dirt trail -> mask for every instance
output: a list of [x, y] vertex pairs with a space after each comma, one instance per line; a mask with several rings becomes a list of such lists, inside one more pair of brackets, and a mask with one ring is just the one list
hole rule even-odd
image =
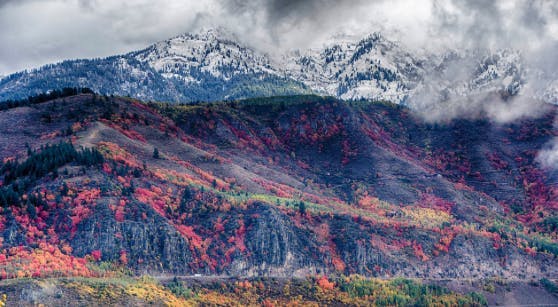
[[76, 142], [76, 146], [91, 147], [95, 146], [95, 143], [100, 140], [99, 136], [103, 130], [111, 129], [103, 124], [99, 122], [94, 122], [84, 131], [77, 133], [78, 138]]

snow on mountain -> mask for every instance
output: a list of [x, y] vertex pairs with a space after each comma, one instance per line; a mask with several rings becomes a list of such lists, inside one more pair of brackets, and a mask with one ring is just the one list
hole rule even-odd
[[359, 41], [348, 41], [334, 42], [321, 49], [313, 49], [303, 52], [298, 51], [292, 52], [285, 57], [287, 73], [297, 80], [302, 82], [318, 92], [339, 97], [345, 99], [353, 99], [366, 98], [386, 100], [398, 102], [402, 101], [416, 85], [422, 72], [420, 60], [416, 59], [397, 44], [386, 39], [380, 33], [375, 33]]
[[157, 43], [135, 55], [136, 59], [147, 64], [166, 78], [175, 78], [182, 79], [186, 82], [199, 81], [192, 77], [192, 71], [197, 70], [208, 73], [215, 77], [230, 80], [234, 75], [263, 73], [276, 74], [271, 67], [268, 58], [257, 53], [253, 50], [243, 46], [236, 42], [231, 34], [225, 32], [221, 29], [211, 29], [199, 34], [184, 34], [162, 42]]
[[103, 93], [134, 96], [143, 99], [181, 102], [230, 99], [250, 97], [314, 92], [346, 99], [369, 99], [384, 100], [412, 105], [423, 98], [440, 101], [485, 92], [498, 92], [507, 95], [516, 95], [524, 90], [533, 96], [555, 102], [558, 95], [558, 81], [549, 80], [547, 87], [529, 85], [529, 75], [534, 74], [524, 64], [520, 53], [513, 50], [484, 51], [480, 50], [448, 50], [441, 53], [432, 53], [425, 50], [411, 50], [377, 32], [360, 39], [344, 35], [333, 36], [323, 47], [304, 50], [291, 50], [278, 60], [243, 44], [233, 34], [222, 29], [208, 29], [195, 34], [184, 34], [152, 45], [143, 50], [103, 59], [66, 61], [30, 71], [20, 72], [0, 79], [0, 100], [21, 98], [51, 89], [72, 86], [88, 87]]
[[424, 72], [418, 85], [412, 94], [412, 100], [420, 100], [421, 96], [431, 100], [441, 101], [484, 93], [497, 92], [508, 95], [517, 95], [524, 84], [526, 79], [526, 71], [523, 67], [521, 53], [511, 50], [501, 50], [494, 52], [489, 52], [485, 50], [450, 50], [441, 54], [431, 55], [428, 61], [424, 62]]
[[546, 89], [540, 93], [538, 97], [540, 99], [554, 104], [558, 104], [558, 80], [552, 80], [554, 81], [549, 81], [544, 88]]
[[13, 74], [0, 81], [0, 100], [18, 99], [54, 88], [71, 87], [88, 87], [98, 92], [103, 93], [136, 97], [145, 100], [153, 100], [175, 102], [210, 101], [260, 96], [289, 95], [311, 92], [304, 85], [290, 78], [286, 78], [271, 67], [267, 57], [235, 41], [234, 37], [221, 30], [208, 30], [197, 34], [186, 34], [154, 44], [146, 49], [108, 58], [87, 60], [70, 60], [55, 64], [47, 65], [37, 69]]

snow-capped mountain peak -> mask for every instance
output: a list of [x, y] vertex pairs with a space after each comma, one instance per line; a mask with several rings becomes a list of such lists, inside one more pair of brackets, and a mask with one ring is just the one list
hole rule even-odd
[[201, 81], [194, 76], [199, 73], [208, 73], [215, 77], [222, 78], [229, 81], [233, 75], [243, 74], [270, 73], [270, 67], [269, 60], [264, 56], [258, 54], [250, 48], [241, 45], [233, 39], [233, 35], [222, 30], [209, 29], [198, 34], [184, 34], [165, 41], [160, 42], [140, 52], [135, 56], [139, 61], [147, 64], [166, 78], [177, 78], [188, 82]]
[[[443, 100], [452, 95], [464, 96], [484, 91], [506, 92], [510, 95], [516, 95], [529, 86], [526, 75], [532, 74], [526, 66], [519, 52], [512, 50], [487, 51], [483, 50], [447, 50], [443, 52], [432, 52], [410, 49], [397, 42], [390, 40], [380, 33], [372, 33], [360, 39], [350, 35], [338, 34], [329, 39], [322, 47], [288, 51], [278, 59], [272, 59], [267, 55], [239, 42], [233, 33], [221, 28], [203, 30], [197, 33], [187, 33], [154, 44], [143, 50], [104, 59], [67, 61], [27, 72], [21, 72], [0, 79], [0, 100], [24, 97], [57, 87], [74, 86], [85, 86], [101, 92], [134, 96], [144, 99], [173, 101], [214, 100], [281, 94], [314, 93], [336, 96], [343, 99], [376, 99], [408, 104], [414, 97], [427, 95], [432, 100]], [[557, 92], [539, 86], [535, 89], [531, 86], [532, 95], [556, 102]], [[549, 87], [557, 82], [548, 81]]]

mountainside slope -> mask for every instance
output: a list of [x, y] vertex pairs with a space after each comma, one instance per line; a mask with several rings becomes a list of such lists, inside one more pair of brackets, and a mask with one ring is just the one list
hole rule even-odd
[[85, 94], [0, 111], [1, 181], [3, 251], [0, 255], [1, 277], [80, 275], [94, 276], [124, 266], [138, 273], [191, 275], [195, 273], [232, 275], [301, 276], [318, 273], [356, 273], [368, 276], [442, 278], [480, 278], [497, 276], [510, 279], [529, 279], [556, 276], [558, 187], [556, 171], [540, 169], [535, 161], [537, 151], [558, 133], [553, 124], [555, 108], [545, 117], [503, 126], [486, 120], [460, 120], [438, 125], [425, 124], [408, 109], [394, 105], [368, 102], [343, 103], [332, 98], [300, 96], [193, 105], [145, 104], [132, 99]]

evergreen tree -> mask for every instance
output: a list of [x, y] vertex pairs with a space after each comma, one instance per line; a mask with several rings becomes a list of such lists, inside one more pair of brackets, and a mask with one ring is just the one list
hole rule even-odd
[[301, 201], [300, 201], [298, 205], [299, 212], [301, 215], [305, 215], [306, 213], [306, 206], [305, 202]]
[[28, 199], [27, 204], [27, 211], [32, 220], [37, 218], [37, 212], [35, 207]]

